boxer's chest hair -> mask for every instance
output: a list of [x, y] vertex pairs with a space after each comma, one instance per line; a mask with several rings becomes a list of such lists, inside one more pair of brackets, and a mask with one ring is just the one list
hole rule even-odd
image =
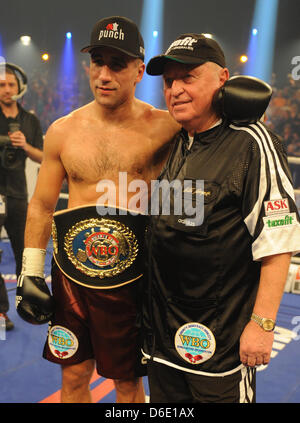
[[130, 133], [120, 133], [117, 138], [113, 138], [106, 136], [109, 134], [102, 134], [101, 137], [88, 137], [77, 142], [67, 147], [63, 155], [63, 162], [69, 176], [75, 182], [95, 182], [104, 179], [118, 180], [119, 172], [127, 172], [130, 179], [145, 179], [151, 170], [151, 166], [155, 153], [149, 144], [149, 139], [140, 134], [137, 140], [137, 135], [132, 136]]

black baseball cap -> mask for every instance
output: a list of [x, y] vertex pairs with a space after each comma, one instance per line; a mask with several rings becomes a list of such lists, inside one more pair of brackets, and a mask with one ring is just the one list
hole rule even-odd
[[145, 52], [143, 39], [136, 24], [134, 22], [127, 18], [119, 16], [111, 16], [100, 20], [95, 24], [92, 30], [91, 37], [89, 45], [81, 49], [81, 52], [90, 52], [95, 48], [104, 46], [113, 48], [121, 51], [132, 57], [141, 58], [143, 61]]
[[218, 43], [214, 39], [206, 37], [204, 34], [187, 33], [181, 35], [170, 45], [165, 54], [153, 57], [147, 64], [146, 70], [149, 75], [159, 75], [163, 74], [165, 65], [168, 60], [178, 61], [179, 63], [200, 65], [209, 62], [214, 62], [222, 67], [226, 67], [225, 57], [222, 49]]

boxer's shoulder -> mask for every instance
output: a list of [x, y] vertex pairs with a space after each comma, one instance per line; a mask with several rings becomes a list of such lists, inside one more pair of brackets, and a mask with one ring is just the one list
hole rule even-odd
[[164, 145], [173, 139], [174, 136], [180, 131], [181, 127], [171, 116], [168, 111], [156, 109], [153, 113], [153, 120], [151, 128], [152, 133], [154, 137], [161, 141], [163, 145]]
[[154, 118], [158, 125], [163, 124], [170, 128], [172, 130], [178, 132], [181, 128], [181, 127], [174, 119], [167, 110], [155, 109], [154, 113]]
[[55, 139], [60, 140], [58, 139], [64, 140], [70, 136], [72, 137], [77, 134], [79, 129], [87, 122], [88, 118], [88, 113], [83, 107], [73, 111], [69, 114], [62, 117], [53, 122], [49, 127], [47, 133], [47, 138]]
[[178, 126], [178, 124], [171, 116], [168, 111], [168, 110], [159, 109], [147, 103], [138, 100], [138, 105], [142, 115], [143, 113], [145, 117], [148, 121], [149, 117], [152, 121], [163, 121], [170, 124], [171, 124], [172, 122], [173, 126]]
[[74, 113], [70, 114], [62, 117], [53, 122], [49, 127], [46, 134], [44, 141], [44, 152], [51, 152], [57, 155], [59, 155], [63, 148], [65, 142], [69, 142], [69, 138], [75, 133], [78, 132], [76, 128], [76, 122], [78, 119]]
[[60, 118], [55, 121], [49, 126], [48, 133], [52, 135], [59, 135], [59, 134], [64, 132], [70, 128], [72, 124], [72, 121], [74, 121], [74, 117], [70, 114], [71, 115], [67, 115]]
[[172, 138], [176, 133], [180, 131], [181, 127], [173, 118], [168, 111], [156, 108], [151, 105], [144, 103], [143, 112], [144, 121], [149, 125], [150, 130], [154, 135], [155, 137]]

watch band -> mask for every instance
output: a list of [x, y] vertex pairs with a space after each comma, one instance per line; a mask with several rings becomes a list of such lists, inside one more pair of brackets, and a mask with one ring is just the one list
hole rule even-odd
[[272, 319], [268, 318], [263, 318], [259, 316], [254, 313], [252, 313], [251, 318], [251, 320], [255, 321], [262, 329], [268, 332], [270, 332], [274, 330], [276, 322]]

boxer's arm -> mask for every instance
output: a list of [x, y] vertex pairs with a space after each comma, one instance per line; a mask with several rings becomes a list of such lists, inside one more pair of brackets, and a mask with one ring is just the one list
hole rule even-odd
[[65, 172], [60, 159], [61, 141], [61, 137], [54, 128], [51, 128], [46, 135], [44, 147], [44, 159], [40, 169], [34, 194], [29, 204], [25, 232], [25, 246], [23, 254], [21, 275], [18, 278], [16, 294], [16, 308], [19, 315], [22, 319], [32, 324], [43, 324], [52, 319], [55, 305], [49, 289], [44, 278], [44, 264], [46, 252], [46, 248], [51, 234], [52, 217], [60, 191]]
[[62, 134], [54, 125], [48, 131], [45, 138], [44, 147], [44, 154], [43, 161], [40, 168], [34, 193], [28, 207], [25, 235], [25, 247], [46, 249], [51, 234], [52, 216], [55, 209], [63, 181], [66, 175], [66, 173], [61, 161], [60, 156], [62, 141]]
[[[258, 316], [271, 319], [275, 321], [287, 278], [291, 254], [285, 253], [262, 258], [261, 273], [259, 287], [253, 311]], [[245, 365], [252, 366], [264, 364], [268, 364], [270, 360], [274, 336], [274, 332], [266, 332], [255, 322], [250, 320], [243, 332], [240, 341], [240, 359]]]

